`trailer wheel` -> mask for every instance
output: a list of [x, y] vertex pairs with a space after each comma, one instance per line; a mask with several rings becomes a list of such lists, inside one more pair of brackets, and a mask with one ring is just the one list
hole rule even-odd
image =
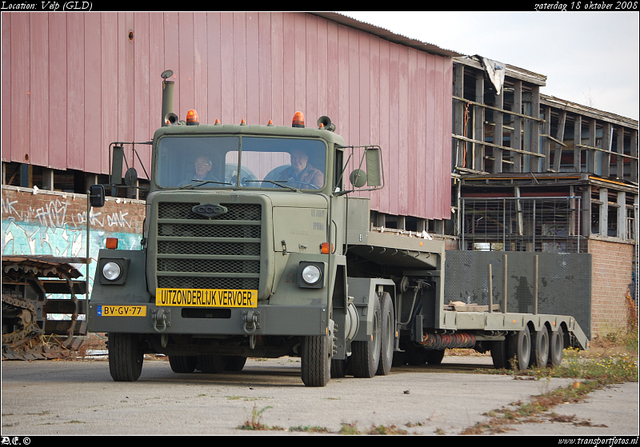
[[192, 373], [196, 369], [197, 361], [197, 357], [195, 356], [169, 355], [169, 361], [172, 371], [176, 373]]
[[531, 334], [528, 326], [525, 325], [524, 329], [510, 336], [508, 340], [508, 360], [510, 361], [515, 359], [516, 366], [518, 370], [523, 371], [527, 370], [531, 357]]
[[491, 355], [494, 367], [498, 369], [509, 368], [509, 363], [507, 355], [507, 340], [503, 341], [499, 341], [491, 342]]
[[552, 332], [550, 339], [550, 350], [549, 354], [548, 365], [554, 367], [558, 366], [562, 363], [564, 344], [564, 331], [560, 325], [556, 331]]
[[137, 334], [123, 333], [108, 333], [109, 371], [114, 381], [128, 381], [132, 382], [137, 380], [141, 374], [143, 359], [143, 351], [140, 345]]
[[355, 377], [362, 378], [372, 378], [376, 373], [380, 359], [381, 347], [381, 312], [379, 299], [375, 298], [374, 301], [373, 332], [366, 341], [352, 341], [352, 354], [349, 361], [351, 371]]
[[329, 340], [330, 334], [318, 336], [303, 336], [301, 358], [301, 374], [303, 383], [309, 387], [325, 387], [331, 378], [331, 353], [329, 347]]
[[533, 346], [533, 355], [532, 362], [535, 366], [540, 367], [546, 367], [549, 357], [549, 334], [546, 326], [543, 325], [540, 330], [534, 333], [532, 348]]
[[222, 355], [202, 355], [198, 357], [197, 364], [198, 364], [197, 368], [204, 373], [213, 373], [215, 374], [223, 372], [225, 370], [227, 362], [227, 358]]
[[378, 375], [387, 375], [391, 368], [393, 360], [394, 350], [395, 328], [395, 321], [393, 303], [390, 294], [385, 292], [381, 298], [381, 353], [379, 362], [376, 373]]

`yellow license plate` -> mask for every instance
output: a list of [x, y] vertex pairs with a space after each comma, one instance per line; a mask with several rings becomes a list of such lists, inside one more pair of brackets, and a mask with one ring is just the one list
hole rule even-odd
[[104, 317], [145, 317], [147, 308], [143, 305], [99, 305], [97, 308], [97, 315]]
[[257, 290], [237, 290], [215, 289], [186, 289], [158, 288], [156, 291], [156, 306], [202, 307], [249, 308], [253, 308], [257, 307]]

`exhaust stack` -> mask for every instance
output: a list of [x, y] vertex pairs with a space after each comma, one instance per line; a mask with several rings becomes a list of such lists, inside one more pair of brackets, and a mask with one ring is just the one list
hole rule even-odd
[[165, 126], [174, 124], [178, 121], [178, 117], [173, 111], [173, 102], [174, 82], [167, 79], [174, 75], [172, 70], [166, 70], [160, 75], [163, 79], [162, 92], [162, 109], [161, 126]]

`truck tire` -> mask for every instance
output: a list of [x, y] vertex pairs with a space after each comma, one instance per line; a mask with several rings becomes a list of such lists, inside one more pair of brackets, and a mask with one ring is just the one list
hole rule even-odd
[[508, 358], [511, 368], [511, 361], [515, 359], [514, 367], [521, 371], [527, 370], [530, 363], [531, 355], [531, 335], [529, 327], [525, 325], [524, 329], [508, 337], [508, 346], [507, 348]]
[[385, 292], [380, 299], [381, 303], [381, 352], [376, 374], [379, 375], [388, 375], [393, 362], [395, 334], [395, 322], [393, 302], [389, 293]]
[[173, 372], [178, 373], [192, 373], [196, 369], [197, 361], [197, 357], [195, 356], [169, 355], [169, 360], [170, 366]]
[[202, 355], [198, 356], [197, 367], [201, 372], [206, 373], [211, 373], [215, 374], [223, 372], [225, 369], [227, 361], [226, 357], [222, 355]]
[[503, 341], [499, 341], [491, 342], [491, 355], [494, 367], [497, 369], [508, 369], [510, 365], [508, 360], [507, 353], [507, 341], [505, 340]]
[[123, 333], [108, 333], [108, 344], [109, 366], [110, 375], [114, 381], [127, 381], [131, 382], [135, 381], [140, 377], [143, 363], [143, 351], [140, 345], [137, 334]]
[[241, 372], [244, 367], [246, 363], [247, 357], [239, 356], [226, 356], [226, 363], [225, 370], [233, 372]]
[[533, 336], [532, 343], [532, 350], [533, 354], [532, 359], [532, 365], [539, 367], [544, 367], [547, 365], [549, 357], [549, 334], [546, 326], [543, 325], [539, 331], [535, 331]]
[[427, 349], [425, 359], [426, 357], [426, 363], [430, 365], [439, 365], [441, 364], [444, 357], [445, 351], [444, 349], [441, 350], [428, 350]]
[[355, 377], [362, 378], [372, 378], [376, 373], [380, 359], [381, 347], [381, 315], [380, 300], [374, 297], [373, 334], [369, 335], [367, 341], [356, 341], [352, 342], [352, 354], [349, 360], [350, 370]]
[[564, 344], [564, 331], [560, 325], [556, 331], [552, 332], [550, 339], [550, 347], [549, 352], [548, 365], [554, 367], [558, 366], [562, 363]]
[[343, 378], [347, 375], [348, 369], [348, 359], [341, 360], [337, 360], [333, 359], [331, 363], [331, 378]]
[[321, 336], [303, 336], [301, 358], [301, 374], [303, 383], [309, 387], [325, 387], [331, 378], [331, 357], [329, 347], [329, 335]]

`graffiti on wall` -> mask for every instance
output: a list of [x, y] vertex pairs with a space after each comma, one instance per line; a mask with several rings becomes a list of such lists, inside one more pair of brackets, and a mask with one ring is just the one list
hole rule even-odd
[[[14, 198], [2, 198], [2, 208], [3, 222], [6, 220], [15, 220], [26, 223], [35, 222], [42, 226], [53, 227], [61, 227], [65, 225], [69, 225], [73, 227], [78, 227], [86, 224], [87, 214], [86, 210], [76, 213], [70, 212], [70, 203], [67, 199], [54, 198], [40, 207], [34, 208], [29, 206], [24, 209], [19, 209], [16, 206], [18, 200]], [[104, 214], [100, 211], [92, 210], [90, 216], [92, 226], [111, 229], [113, 228], [132, 229], [132, 224], [128, 212], [120, 211], [108, 214]]]
[[[59, 257], [85, 257], [87, 244], [87, 210], [75, 212], [79, 209], [63, 197], [52, 196], [51, 200], [36, 207], [30, 206], [18, 206], [19, 200], [15, 197], [2, 197], [2, 255], [49, 255]], [[105, 248], [106, 237], [118, 238], [119, 243], [118, 249], [131, 250], [141, 249], [141, 234], [128, 232], [132, 230], [132, 220], [126, 210], [109, 213], [104, 213], [99, 210], [91, 210], [89, 217], [91, 223], [89, 253], [91, 259], [89, 284], [91, 285], [99, 250]], [[76, 266], [84, 275], [85, 269], [81, 264]]]

